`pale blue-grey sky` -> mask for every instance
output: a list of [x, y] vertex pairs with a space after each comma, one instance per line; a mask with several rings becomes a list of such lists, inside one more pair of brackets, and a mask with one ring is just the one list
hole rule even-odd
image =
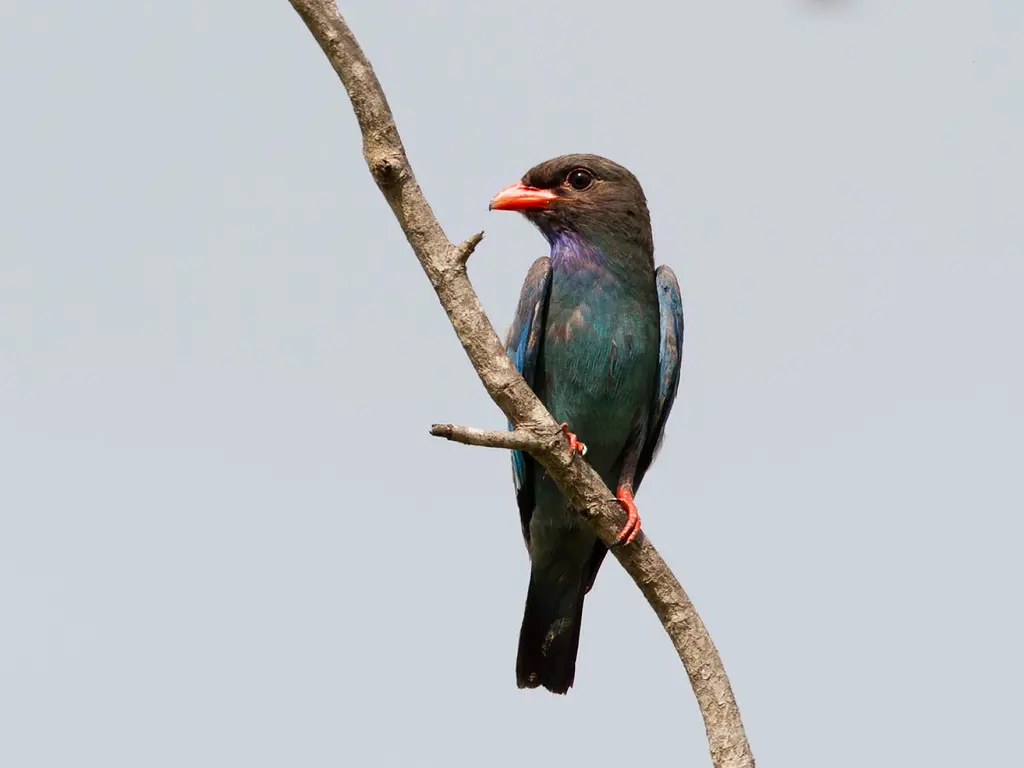
[[[505, 454], [437, 442], [426, 433], [433, 420], [502, 426], [363, 163], [355, 120], [335, 74], [286, 0], [188, 0], [159, 4], [103, 1], [5, 4], [0, 13], [0, 757], [3, 767], [368, 766], [710, 765], [701, 721], [685, 675], [648, 605], [611, 560], [588, 599], [575, 689], [565, 698], [515, 689], [514, 659], [528, 572]], [[384, 84], [421, 184], [451, 238], [487, 229], [470, 273], [496, 326], [507, 327], [525, 270], [546, 245], [520, 216], [487, 213], [488, 198], [537, 162], [566, 151], [600, 152], [630, 167], [646, 186], [660, 262], [672, 265], [682, 281], [687, 323], [683, 385], [663, 451], [637, 499], [646, 530], [690, 592], [725, 660], [759, 765], [801, 767], [1012, 765], [1021, 718], [1022, 459], [1024, 179], [1024, 6], [1011, 0], [576, 2], [359, 2], [341, 4]]]

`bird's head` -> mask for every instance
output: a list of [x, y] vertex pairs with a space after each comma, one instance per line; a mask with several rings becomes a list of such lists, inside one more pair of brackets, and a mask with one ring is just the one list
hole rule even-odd
[[637, 178], [626, 168], [605, 158], [590, 154], [570, 154], [545, 161], [526, 172], [521, 181], [500, 191], [490, 202], [490, 210], [517, 210], [537, 226], [549, 241], [554, 243], [564, 236], [574, 236], [595, 245], [607, 242], [642, 245], [649, 251], [653, 246], [649, 214], [643, 190]]

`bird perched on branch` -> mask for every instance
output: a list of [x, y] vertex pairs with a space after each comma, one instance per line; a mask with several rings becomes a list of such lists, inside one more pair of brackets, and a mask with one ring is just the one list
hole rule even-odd
[[[678, 283], [670, 267], [654, 268], [652, 232], [646, 200], [637, 178], [625, 168], [598, 155], [576, 154], [558, 157], [537, 165], [491, 200], [490, 209], [518, 211], [538, 227], [550, 244], [550, 257], [539, 258], [528, 271], [506, 346], [516, 367], [562, 427], [572, 449], [584, 454], [629, 515], [617, 543], [630, 544], [641, 530], [634, 495], [655, 456], [679, 385], [684, 321]], [[574, 681], [584, 596], [591, 588], [608, 549], [567, 503], [558, 488], [529, 455], [513, 451], [513, 475], [522, 528], [531, 562], [531, 572], [519, 642], [516, 675], [519, 688], [542, 686], [555, 693], [566, 693]]]

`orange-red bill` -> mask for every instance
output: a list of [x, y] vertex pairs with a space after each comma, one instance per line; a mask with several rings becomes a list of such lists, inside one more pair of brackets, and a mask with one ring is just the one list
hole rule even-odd
[[490, 202], [489, 209], [494, 210], [509, 210], [516, 211], [542, 209], [547, 208], [558, 197], [553, 191], [528, 186], [520, 182], [507, 187], [495, 195]]

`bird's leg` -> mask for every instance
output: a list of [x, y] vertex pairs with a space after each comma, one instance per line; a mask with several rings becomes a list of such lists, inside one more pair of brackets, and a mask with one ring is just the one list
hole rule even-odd
[[625, 483], [619, 486], [616, 491], [616, 498], [628, 515], [626, 523], [615, 541], [615, 545], [632, 543], [641, 529], [641, 522], [633, 497], [631, 484]]
[[563, 433], [567, 438], [570, 450], [574, 454], [578, 452], [580, 456], [585, 456], [587, 452], [587, 447], [583, 442], [578, 440], [577, 436], [573, 433], [569, 431], [569, 426], [568, 422], [562, 422], [560, 425]]

